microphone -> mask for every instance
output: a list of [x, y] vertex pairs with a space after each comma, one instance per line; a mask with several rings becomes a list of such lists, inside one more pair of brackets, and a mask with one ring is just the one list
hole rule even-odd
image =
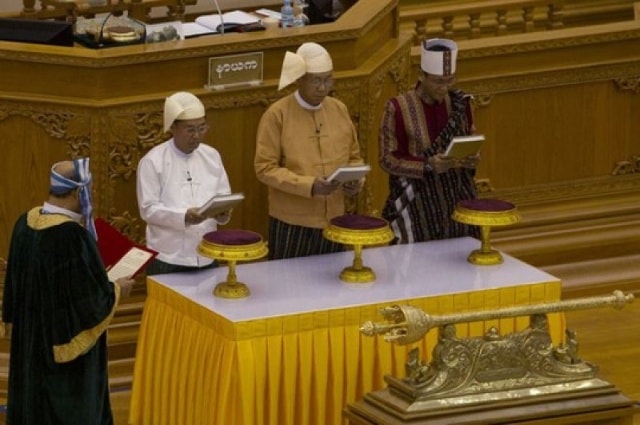
[[191, 175], [189, 171], [187, 171], [187, 181], [190, 182], [192, 181], [192, 179]]
[[317, 127], [315, 129], [317, 135], [319, 135], [321, 131], [322, 125], [322, 123], [319, 123]]
[[179, 17], [181, 22], [185, 22], [186, 7], [185, 6], [185, 0], [181, 0], [179, 1], [180, 9], [180, 15]]
[[223, 14], [222, 13], [219, 5], [218, 0], [213, 0], [217, 10], [218, 15], [220, 19], [220, 25], [217, 27], [220, 29], [221, 33], [221, 35], [224, 35], [225, 29]]

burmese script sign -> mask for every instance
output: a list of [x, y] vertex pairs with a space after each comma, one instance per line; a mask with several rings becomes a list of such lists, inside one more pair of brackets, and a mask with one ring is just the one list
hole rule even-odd
[[263, 77], [263, 52], [249, 52], [249, 53], [209, 58], [209, 76], [207, 88], [218, 90], [233, 86], [249, 84], [250, 85], [258, 85], [262, 83]]

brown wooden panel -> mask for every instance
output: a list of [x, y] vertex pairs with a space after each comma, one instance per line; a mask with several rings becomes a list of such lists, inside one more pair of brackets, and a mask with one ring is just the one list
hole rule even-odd
[[0, 101], [0, 131], [3, 135], [2, 145], [3, 151], [1, 162], [3, 178], [0, 212], [0, 227], [5, 237], [0, 238], [0, 257], [6, 258], [9, 246], [9, 237], [14, 224], [18, 217], [28, 209], [42, 204], [48, 195], [49, 185], [49, 171], [53, 162], [68, 158], [68, 145], [60, 138], [65, 129], [60, 125], [64, 119], [62, 115], [51, 109], [45, 110], [35, 110], [24, 104], [8, 104], [7, 110], [1, 107], [3, 101]]
[[479, 177], [489, 178], [495, 188], [508, 188], [610, 175], [618, 161], [631, 159], [640, 153], [640, 149], [634, 135], [640, 134], [640, 120], [633, 118], [634, 111], [640, 110], [640, 98], [634, 92], [621, 90], [612, 80], [601, 81], [495, 94], [487, 105], [478, 107], [475, 113], [477, 131], [486, 135], [488, 141], [483, 148]]

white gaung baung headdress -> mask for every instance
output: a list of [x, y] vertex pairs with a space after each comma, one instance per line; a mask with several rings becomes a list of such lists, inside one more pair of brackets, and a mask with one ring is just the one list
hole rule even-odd
[[175, 120], [188, 120], [201, 118], [205, 116], [205, 108], [202, 102], [194, 95], [188, 92], [177, 92], [166, 98], [164, 108], [164, 131], [167, 132]]
[[332, 60], [329, 54], [324, 47], [316, 43], [309, 42], [301, 45], [295, 53], [287, 51], [283, 61], [278, 90], [285, 88], [303, 76], [307, 73], [321, 73], [331, 71], [333, 68]]
[[[454, 41], [447, 39], [437, 38], [426, 40], [422, 43], [421, 62], [421, 69], [426, 73], [434, 75], [447, 76], [455, 74], [456, 70], [456, 63], [458, 50], [457, 45]], [[450, 50], [428, 50], [436, 46], [444, 46]]]

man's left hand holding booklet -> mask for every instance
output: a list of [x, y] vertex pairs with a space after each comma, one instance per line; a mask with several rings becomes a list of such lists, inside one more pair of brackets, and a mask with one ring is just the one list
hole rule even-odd
[[107, 221], [101, 218], [95, 218], [95, 225], [98, 238], [97, 241], [98, 248], [109, 277], [110, 281], [114, 282], [118, 279], [123, 277], [128, 278], [133, 278], [138, 274], [143, 271], [146, 266], [158, 253], [144, 246], [137, 244], [121, 233]]

